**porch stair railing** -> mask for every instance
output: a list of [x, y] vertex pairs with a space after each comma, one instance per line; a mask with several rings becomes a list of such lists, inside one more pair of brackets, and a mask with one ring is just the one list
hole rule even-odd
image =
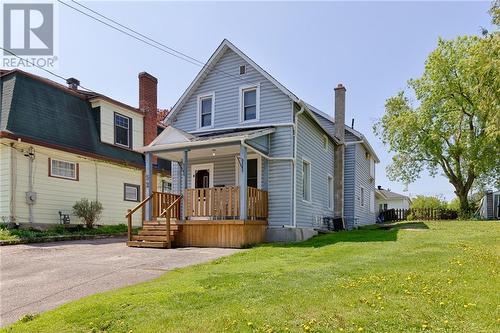
[[[176, 222], [172, 227], [173, 219], [180, 220], [180, 214], [181, 210], [180, 205], [182, 196], [168, 193], [158, 192], [154, 192], [142, 201], [133, 209], [129, 209], [126, 215], [128, 226], [128, 234], [127, 245], [138, 247], [154, 247], [167, 248], [171, 247], [171, 243], [175, 238], [175, 233], [179, 230], [179, 226]], [[146, 205], [150, 200], [152, 204], [152, 215], [153, 221], [146, 221], [142, 218], [141, 228], [138, 235], [133, 235], [133, 228], [132, 224], [133, 214]], [[166, 218], [165, 224], [155, 219], [158, 218]]]

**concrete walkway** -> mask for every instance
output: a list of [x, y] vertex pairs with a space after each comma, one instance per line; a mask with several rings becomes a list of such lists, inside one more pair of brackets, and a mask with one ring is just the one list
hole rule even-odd
[[127, 248], [124, 239], [103, 239], [99, 240], [90, 240], [7, 246], [0, 247], [0, 327], [14, 322], [27, 313], [33, 314], [48, 310], [73, 300], [96, 293], [137, 283], [155, 278], [170, 270], [211, 260], [234, 253], [239, 250], [231, 249], [199, 248], [159, 249]]

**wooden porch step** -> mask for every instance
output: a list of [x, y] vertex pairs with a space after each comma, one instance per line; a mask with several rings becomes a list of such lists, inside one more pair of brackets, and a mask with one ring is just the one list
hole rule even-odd
[[[131, 240], [146, 241], [167, 241], [167, 237], [163, 235], [133, 235]], [[174, 239], [174, 235], [171, 234], [170, 236], [170, 240], [173, 241]]]
[[150, 241], [146, 242], [140, 241], [127, 241], [127, 246], [131, 247], [135, 247], [154, 248], [168, 248], [168, 243], [163, 241]]
[[[138, 235], [151, 236], [164, 236], [166, 235], [166, 231], [165, 229], [161, 230], [153, 229], [154, 230], [146, 229], [141, 229], [143, 230], [139, 230]], [[170, 235], [175, 235], [175, 234], [177, 230], [170, 230]]]
[[[164, 225], [144, 225], [142, 229], [143, 230], [166, 230], [166, 226]], [[179, 230], [179, 225], [171, 225], [170, 228], [170, 230], [175, 230], [175, 231]]]

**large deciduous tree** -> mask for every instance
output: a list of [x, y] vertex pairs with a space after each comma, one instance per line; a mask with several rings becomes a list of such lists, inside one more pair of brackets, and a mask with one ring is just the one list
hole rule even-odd
[[410, 93], [401, 91], [386, 101], [384, 116], [374, 126], [374, 131], [394, 154], [392, 164], [387, 168], [389, 178], [407, 183], [414, 182], [425, 169], [435, 176], [440, 170], [447, 177], [460, 201], [460, 209], [464, 213], [469, 211], [468, 195], [473, 185], [481, 181], [496, 185], [500, 184], [500, 34], [496, 31], [482, 36], [464, 36], [451, 40], [439, 39], [437, 48], [428, 56], [422, 77], [408, 81]]

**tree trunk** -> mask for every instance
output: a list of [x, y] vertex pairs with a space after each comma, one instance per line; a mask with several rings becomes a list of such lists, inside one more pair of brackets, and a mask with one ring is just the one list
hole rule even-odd
[[460, 205], [460, 207], [459, 216], [463, 218], [468, 218], [470, 214], [470, 207], [468, 197], [469, 189], [467, 189], [463, 186], [455, 186], [456, 188], [455, 193], [459, 199]]

